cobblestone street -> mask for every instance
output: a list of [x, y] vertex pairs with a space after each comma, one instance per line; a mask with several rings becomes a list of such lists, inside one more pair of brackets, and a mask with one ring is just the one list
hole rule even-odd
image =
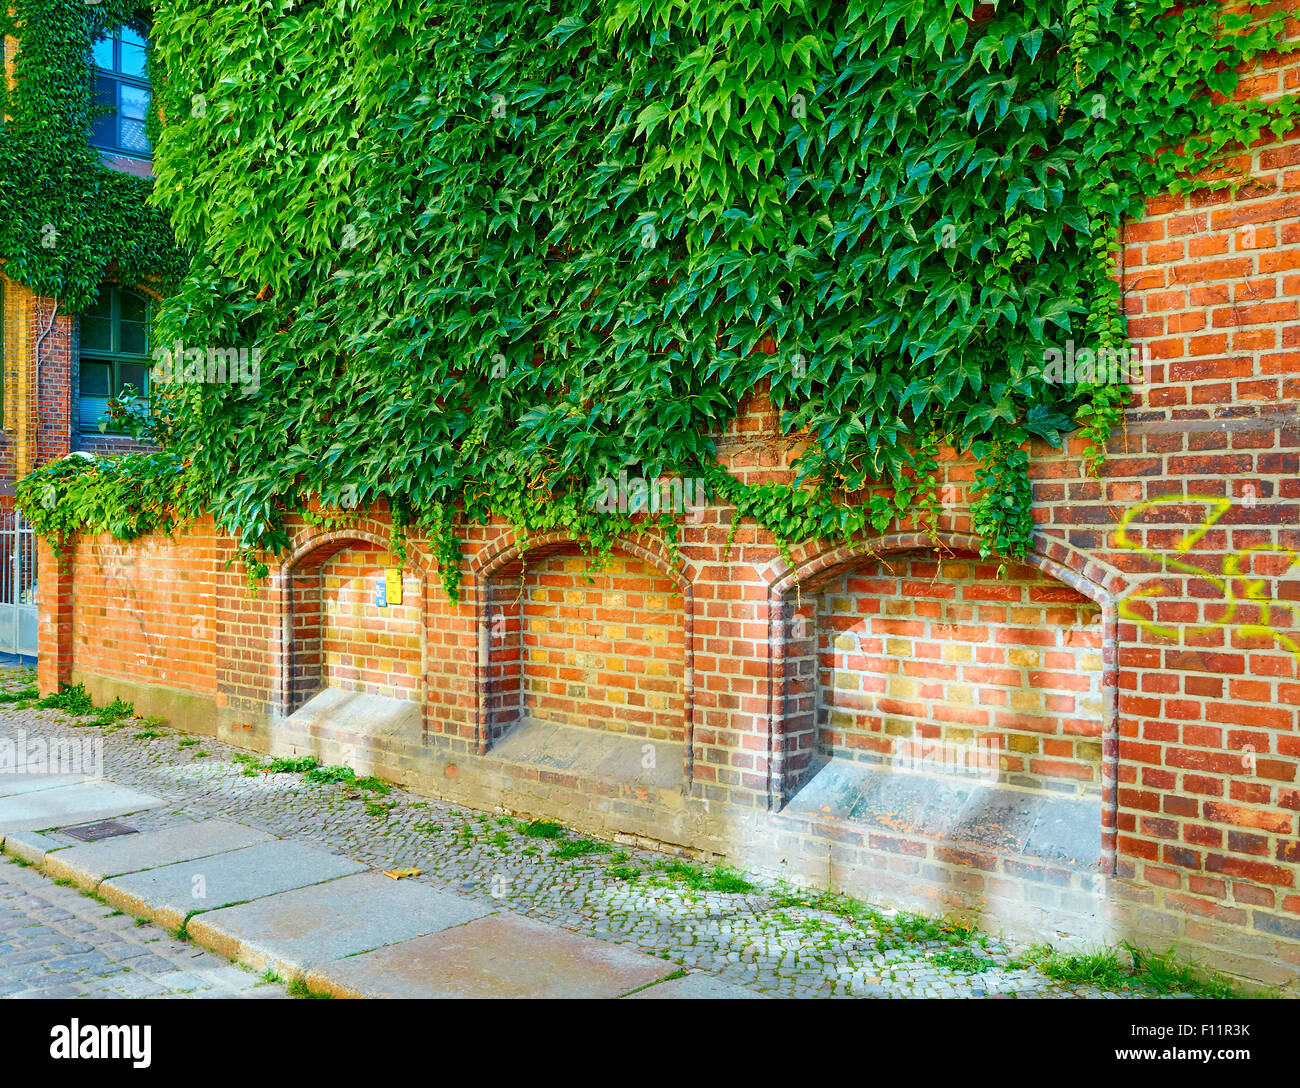
[[118, 997], [184, 997], [188, 998], [285, 997], [284, 989], [187, 942], [179, 941], [153, 924], [136, 924], [136, 920], [7, 857], [0, 867], [0, 996], [26, 998]]
[[[162, 797], [166, 804], [122, 819], [137, 832], [155, 831], [218, 817], [337, 851], [376, 870], [419, 869], [411, 879], [572, 931], [623, 944], [760, 995], [794, 997], [1054, 996], [1059, 997], [1147, 996], [1057, 983], [1022, 958], [1026, 950], [952, 924], [884, 911], [857, 913], [791, 888], [762, 884], [741, 874], [697, 866], [667, 855], [590, 841], [552, 825], [524, 825], [508, 815], [478, 812], [380, 786], [312, 781], [300, 773], [271, 773], [260, 759], [215, 741], [128, 718], [107, 726], [78, 724], [59, 710], [0, 708], [0, 736], [23, 730], [30, 739], [102, 734], [105, 778]], [[0, 867], [0, 992], [6, 995], [279, 996], [284, 990], [151, 926], [142, 926], [91, 898], [12, 862]], [[28, 683], [20, 674], [8, 674], [11, 691]], [[51, 838], [73, 846], [74, 840], [56, 833]]]

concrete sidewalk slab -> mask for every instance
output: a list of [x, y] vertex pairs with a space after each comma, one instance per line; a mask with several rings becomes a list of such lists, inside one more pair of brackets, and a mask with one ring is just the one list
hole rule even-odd
[[643, 999], [691, 999], [714, 1000], [747, 999], [767, 999], [766, 995], [723, 980], [703, 972], [692, 972], [684, 977], [666, 980], [627, 996], [628, 1000]]
[[612, 998], [662, 978], [676, 969], [671, 965], [628, 947], [605, 942], [513, 914], [500, 914], [480, 918], [458, 927], [325, 964], [306, 973], [308, 987], [340, 997], [449, 998]]
[[32, 865], [42, 866], [51, 852], [60, 849], [64, 844], [58, 840], [35, 831], [21, 831], [7, 833], [0, 842], [4, 852]]
[[240, 849], [105, 879], [98, 887], [98, 894], [109, 905], [175, 930], [193, 913], [216, 909], [363, 871], [366, 867], [340, 855], [286, 840], [277, 840]]
[[164, 803], [162, 799], [125, 787], [102, 781], [71, 784], [0, 798], [0, 833], [29, 830], [41, 830], [111, 818], [158, 806]]
[[282, 893], [196, 916], [187, 927], [192, 937], [203, 946], [262, 972], [269, 968], [285, 979], [296, 979], [312, 966], [393, 944], [463, 924], [494, 910], [456, 894], [405, 880], [396, 881], [375, 873], [364, 873]]
[[273, 840], [273, 836], [265, 832], [228, 821], [214, 820], [174, 827], [162, 831], [128, 835], [66, 848], [48, 857], [45, 870], [56, 879], [70, 879], [85, 890], [92, 890], [106, 878], [219, 854]]
[[88, 776], [81, 774], [7, 773], [0, 773], [0, 798], [20, 795], [37, 791], [82, 783], [88, 781]]

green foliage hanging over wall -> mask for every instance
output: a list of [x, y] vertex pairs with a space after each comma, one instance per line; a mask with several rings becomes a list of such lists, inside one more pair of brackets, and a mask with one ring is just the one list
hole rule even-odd
[[0, 112], [11, 115], [0, 128], [0, 261], [7, 276], [42, 295], [58, 299], [61, 312], [74, 313], [89, 306], [109, 271], [125, 284], [152, 279], [162, 288], [175, 281], [185, 268], [183, 255], [176, 245], [165, 215], [148, 204], [153, 182], [108, 168], [88, 142], [94, 111], [90, 44], [97, 33], [136, 18], [143, 6], [139, 0], [10, 0], [0, 12], [0, 31], [18, 38], [12, 89], [0, 84]]
[[[566, 3], [424, 0], [164, 0], [156, 14], [155, 55], [166, 77], [156, 196], [196, 261], [157, 321], [162, 341], [196, 352], [243, 346], [261, 358], [257, 389], [210, 381], [173, 383], [167, 397], [177, 449], [190, 459], [206, 504], [245, 547], [283, 547], [283, 514], [313, 499], [345, 509], [386, 496], [401, 522], [431, 527], [448, 561], [456, 555], [453, 509], [601, 535], [613, 524], [592, 505], [602, 477], [696, 476], [786, 540], [854, 532], [933, 505], [934, 451], [941, 438], [982, 458], [975, 522], [992, 552], [1020, 554], [1031, 534], [1024, 442], [1082, 426], [1098, 455], [1125, 395], [1114, 383], [1053, 384], [1043, 372], [1046, 346], [1121, 347], [1124, 333], [1112, 261], [1121, 217], [1141, 213], [1143, 195], [1202, 184], [1190, 176], [1235, 146], [1295, 125], [1296, 101], [1219, 106], [1253, 58], [1282, 38], [1282, 16], [1228, 16], [1213, 2], [1180, 9], [1165, 0], [1023, 0], [977, 14], [974, 0], [572, 0]], [[718, 469], [711, 438], [761, 381], [767, 381], [787, 431], [808, 437], [799, 489], [744, 486]], [[878, 481], [896, 490], [855, 508], [841, 499]]]

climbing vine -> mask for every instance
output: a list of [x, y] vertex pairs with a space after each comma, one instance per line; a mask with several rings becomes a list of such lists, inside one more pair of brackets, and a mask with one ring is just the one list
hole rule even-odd
[[143, 16], [140, 0], [105, 0], [93, 5], [81, 0], [13, 0], [0, 8], [0, 32], [18, 39], [11, 88], [0, 79], [0, 115], [8, 115], [0, 130], [0, 260], [6, 275], [41, 295], [56, 299], [62, 312], [74, 314], [90, 305], [107, 275], [131, 284], [151, 280], [164, 290], [179, 278], [185, 267], [184, 255], [175, 243], [166, 215], [149, 204], [153, 182], [108, 168], [88, 141], [96, 109], [93, 99], [91, 45], [97, 33]]
[[[245, 548], [277, 551], [287, 543], [284, 516], [309, 504], [346, 509], [380, 500], [430, 537], [454, 596], [463, 524], [501, 514], [526, 533], [563, 528], [602, 553], [629, 527], [674, 534], [675, 516], [599, 509], [602, 488], [621, 475], [699, 479], [787, 545], [811, 536], [848, 537], [904, 517], [933, 526], [940, 441], [979, 458], [973, 518], [990, 554], [1022, 555], [1032, 533], [1025, 445], [1082, 427], [1094, 467], [1127, 398], [1119, 380], [1054, 381], [1044, 351], [1069, 342], [1100, 352], [1125, 345], [1116, 268], [1119, 225], [1155, 193], [1242, 182], [1215, 169], [1237, 147], [1296, 125], [1296, 98], [1225, 103], [1260, 52], [1300, 45], [1283, 41], [1285, 12], [1163, 0], [1029, 0], [980, 6], [973, 0], [572, 0], [564, 5], [504, 0], [467, 5], [440, 0], [163, 0], [156, 10], [155, 51], [163, 110], [155, 196], [195, 261], [157, 318], [161, 342], [196, 351], [241, 346], [261, 359], [258, 383], [177, 381], [158, 399], [203, 503]], [[786, 432], [803, 443], [796, 486], [743, 483], [720, 467], [712, 440], [752, 389], [767, 386]]]

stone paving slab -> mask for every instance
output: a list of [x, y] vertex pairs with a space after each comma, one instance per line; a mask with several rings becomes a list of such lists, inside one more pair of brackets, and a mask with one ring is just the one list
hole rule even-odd
[[391, 945], [460, 925], [490, 913], [492, 909], [462, 896], [405, 880], [394, 880], [375, 873], [364, 873], [282, 893], [198, 916], [189, 923], [189, 932], [201, 945], [262, 972], [269, 968], [285, 979], [298, 979], [312, 966]]
[[47, 873], [56, 879], [71, 879], [79, 886], [91, 891], [106, 878], [215, 855], [273, 840], [273, 836], [265, 832], [228, 821], [215, 820], [187, 824], [161, 831], [124, 835], [93, 843], [65, 848], [49, 856], [46, 863]]
[[0, 775], [0, 798], [19, 795], [62, 786], [77, 784], [87, 781], [87, 776], [80, 774], [51, 774], [6, 772]]
[[715, 1000], [748, 999], [766, 999], [767, 996], [742, 986], [736, 985], [703, 972], [691, 972], [684, 977], [666, 980], [625, 996], [628, 1000], [651, 999], [692, 999]]
[[451, 929], [320, 966], [306, 973], [307, 987], [339, 997], [450, 998], [613, 998], [672, 974], [674, 965], [622, 945], [616, 945], [507, 912], [488, 916]]
[[363, 871], [366, 867], [343, 856], [296, 842], [277, 840], [240, 849], [109, 878], [100, 883], [96, 893], [109, 905], [174, 929], [179, 928], [188, 916], [199, 911], [208, 911]]
[[58, 840], [36, 831], [21, 831], [7, 833], [0, 842], [3, 851], [32, 865], [40, 866], [44, 864], [50, 852], [60, 848], [64, 845]]
[[164, 803], [160, 798], [105, 781], [69, 784], [0, 798], [0, 833], [7, 834], [14, 831], [39, 830], [106, 819], [158, 806]]

